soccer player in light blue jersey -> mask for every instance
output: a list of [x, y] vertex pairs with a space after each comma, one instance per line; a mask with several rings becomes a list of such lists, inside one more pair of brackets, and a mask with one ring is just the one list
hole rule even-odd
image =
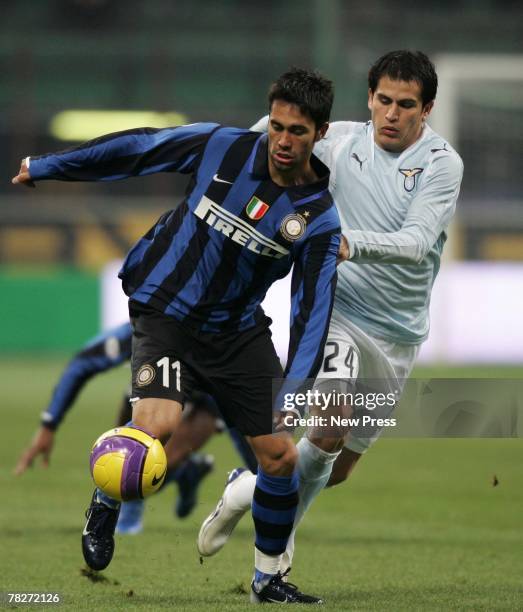
[[[359, 380], [378, 379], [393, 390], [401, 391], [405, 380], [410, 374], [421, 344], [428, 337], [430, 295], [439, 267], [448, 225], [454, 213], [463, 173], [463, 163], [452, 147], [426, 124], [436, 96], [437, 76], [432, 62], [422, 52], [394, 51], [379, 58], [369, 71], [368, 105], [372, 119], [366, 123], [337, 121], [331, 124], [325, 138], [316, 144], [314, 151], [331, 169], [330, 189], [339, 210], [343, 234], [347, 241], [349, 260], [338, 267], [338, 284], [320, 378], [341, 379], [355, 383]], [[338, 484], [346, 479], [362, 456], [379, 435], [378, 431], [364, 437], [349, 433], [344, 440], [308, 435], [298, 443], [300, 476], [300, 503], [295, 521], [295, 527], [314, 498], [324, 486]], [[245, 471], [226, 487], [219, 512], [204, 521], [197, 544], [202, 555], [213, 555], [224, 545], [233, 528], [249, 506], [254, 486], [254, 476]], [[282, 564], [282, 571], [291, 566], [294, 544], [291, 536]], [[267, 121], [265, 117], [253, 129], [266, 129]]]

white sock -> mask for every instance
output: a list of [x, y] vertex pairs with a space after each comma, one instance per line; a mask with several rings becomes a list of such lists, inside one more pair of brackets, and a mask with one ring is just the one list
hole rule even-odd
[[272, 576], [276, 574], [279, 570], [280, 563], [282, 554], [276, 555], [268, 555], [262, 552], [257, 548], [255, 546], [255, 568], [259, 571]]
[[249, 471], [249, 475], [235, 480], [229, 485], [229, 489], [227, 493], [227, 497], [233, 510], [242, 510], [245, 514], [251, 507], [252, 501], [256, 484], [257, 476]]
[[297, 444], [298, 454], [298, 464], [300, 481], [299, 488], [299, 502], [294, 523], [294, 527], [289, 539], [286, 550], [283, 556], [281, 568], [284, 571], [291, 566], [294, 553], [294, 540], [296, 528], [315, 498], [328, 482], [331, 474], [334, 462], [341, 451], [331, 453], [324, 451], [316, 446], [304, 436]]

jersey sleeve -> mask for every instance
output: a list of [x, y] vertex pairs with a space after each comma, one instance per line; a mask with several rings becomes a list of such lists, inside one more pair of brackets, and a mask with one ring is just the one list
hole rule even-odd
[[339, 121], [330, 123], [325, 137], [317, 142], [314, 147], [314, 153], [330, 170], [330, 190], [336, 189], [337, 177], [337, 167], [336, 160], [347, 140], [347, 137], [353, 134], [358, 123], [347, 121]]
[[299, 259], [295, 262], [291, 285], [291, 314], [288, 358], [285, 374], [288, 379], [302, 380], [315, 377], [320, 368], [331, 315], [337, 278], [336, 262], [340, 241], [339, 229], [312, 236], [304, 247]]
[[41, 420], [42, 424], [52, 429], [57, 429], [67, 412], [70, 408], [83, 387], [93, 376], [113, 368], [131, 358], [131, 339], [132, 333], [131, 324], [127, 323], [119, 327], [114, 328], [90, 341], [70, 360], [54, 389], [49, 405], [43, 413]]
[[344, 232], [349, 244], [350, 260], [359, 263], [371, 263], [376, 262], [396, 264], [418, 264], [424, 259], [438, 239], [441, 233], [445, 231], [454, 214], [463, 174], [463, 164], [458, 155], [441, 154], [433, 159], [427, 170], [427, 174], [411, 204], [401, 229], [395, 232], [376, 232], [360, 230], [351, 230]]
[[254, 124], [250, 127], [250, 131], [259, 132], [267, 132], [268, 130], [269, 115], [266, 115], [260, 119]]
[[[325, 137], [316, 143], [314, 147], [314, 152], [330, 169], [332, 173], [333, 168], [330, 162], [332, 157], [331, 153], [338, 143], [343, 142], [347, 135], [353, 133], [358, 123], [349, 121], [339, 121], [330, 123]], [[260, 132], [268, 132], [269, 115], [265, 115], [249, 128], [251, 131]]]
[[32, 180], [95, 181], [111, 181], [161, 172], [175, 172], [190, 173], [196, 169], [206, 143], [210, 136], [219, 126], [213, 123], [199, 123], [179, 127], [159, 129], [153, 128], [142, 128], [109, 134], [63, 151], [29, 158], [29, 171]]

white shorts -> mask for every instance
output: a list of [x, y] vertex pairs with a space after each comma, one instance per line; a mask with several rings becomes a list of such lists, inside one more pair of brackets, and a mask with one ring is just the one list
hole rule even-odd
[[[323, 379], [327, 378], [349, 380], [353, 383], [359, 381], [370, 380], [379, 381], [384, 387], [383, 392], [396, 391], [401, 394], [406, 380], [411, 373], [420, 345], [408, 345], [391, 342], [371, 336], [363, 331], [349, 320], [342, 317], [338, 313], [333, 313], [324, 352], [323, 363], [317, 378]], [[349, 434], [344, 447], [362, 455], [380, 436], [381, 430], [371, 437], [361, 438]]]

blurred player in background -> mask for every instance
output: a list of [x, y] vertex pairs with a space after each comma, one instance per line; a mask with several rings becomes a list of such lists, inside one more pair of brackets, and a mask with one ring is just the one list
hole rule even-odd
[[[170, 129], [139, 129], [105, 136], [62, 153], [26, 159], [13, 183], [32, 184], [33, 179], [112, 180], [164, 171], [178, 171], [192, 175], [185, 200], [174, 210], [164, 214], [147, 235], [130, 251], [121, 272], [124, 290], [130, 299], [130, 313], [133, 326], [133, 424], [164, 440], [178, 425], [185, 396], [196, 387], [210, 392], [224, 410], [224, 417], [248, 438], [259, 462], [253, 510], [256, 534], [255, 571], [251, 587], [252, 601], [301, 602], [308, 598], [283, 581], [278, 568], [293, 526], [298, 501], [297, 450], [288, 432], [273, 436], [272, 411], [273, 381], [284, 376], [270, 337], [269, 322], [260, 304], [268, 288], [294, 266], [292, 286], [292, 308], [289, 352], [285, 374], [288, 380], [314, 378], [320, 368], [331, 312], [336, 281], [336, 261], [340, 244], [339, 218], [328, 188], [329, 170], [312, 154], [313, 145], [326, 133], [333, 99], [332, 83], [317, 74], [294, 68], [274, 82], [269, 94], [270, 124], [268, 135], [206, 123]], [[114, 549], [113, 534], [119, 508], [118, 502], [95, 490], [82, 540], [84, 557], [92, 569], [103, 569], [110, 563]]]
[[[331, 170], [330, 188], [340, 213], [343, 234], [348, 243], [349, 261], [340, 266], [332, 319], [319, 379], [339, 379], [344, 392], [350, 391], [350, 385], [372, 379], [400, 392], [412, 369], [421, 344], [428, 337], [431, 290], [438, 271], [447, 228], [455, 210], [463, 172], [462, 160], [449, 144], [425, 123], [433, 107], [437, 89], [437, 75], [431, 61], [422, 52], [394, 51], [379, 58], [371, 68], [368, 77], [368, 106], [372, 119], [366, 123], [338, 122], [331, 124], [325, 138], [316, 144], [314, 151]], [[350, 434], [343, 440], [311, 435], [299, 441], [300, 503], [295, 522], [296, 526], [312, 501], [325, 485], [335, 485], [345, 480], [380, 432], [359, 436]], [[253, 496], [255, 477], [242, 469], [233, 473], [217, 508], [202, 524], [197, 546], [202, 555], [212, 555], [222, 547], [239, 520], [249, 507]], [[294, 531], [282, 562], [282, 571], [290, 569], [294, 551]], [[264, 118], [252, 129], [266, 129], [270, 119]]]
[[[55, 387], [49, 405], [43, 413], [41, 425], [30, 444], [22, 453], [14, 472], [19, 475], [26, 471], [41, 454], [43, 466], [48, 466], [57, 430], [85, 384], [93, 377], [122, 364], [131, 358], [131, 342], [132, 332], [130, 323], [126, 323], [103, 333], [89, 341], [69, 362]], [[184, 411], [184, 416], [179, 428], [167, 443], [168, 470], [164, 485], [173, 481], [177, 483], [179, 492], [175, 510], [177, 517], [184, 518], [191, 513], [197, 501], [198, 488], [203, 479], [213, 468], [213, 457], [192, 452], [201, 448], [216, 431], [222, 431], [225, 425], [212, 399], [202, 392], [193, 394]], [[123, 503], [117, 525], [117, 533], [138, 533], [142, 527], [143, 499]], [[237, 432], [229, 431], [247, 466], [252, 470], [256, 471], [256, 461], [250, 448]], [[131, 405], [129, 401], [129, 393], [125, 393], [117, 419], [117, 427], [126, 424], [131, 418]]]

